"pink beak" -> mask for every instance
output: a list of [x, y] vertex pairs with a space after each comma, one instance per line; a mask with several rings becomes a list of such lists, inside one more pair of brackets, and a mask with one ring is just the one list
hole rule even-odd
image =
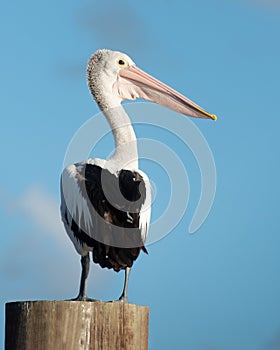
[[214, 115], [209, 113], [187, 98], [175, 90], [156, 79], [143, 71], [134, 65], [120, 70], [118, 74], [118, 78], [113, 88], [123, 100], [134, 100], [137, 98], [141, 98], [159, 104], [182, 114], [198, 118], [209, 118], [215, 120], [218, 118]]

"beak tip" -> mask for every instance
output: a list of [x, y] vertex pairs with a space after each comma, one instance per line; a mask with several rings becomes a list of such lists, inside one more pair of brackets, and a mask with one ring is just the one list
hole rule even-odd
[[213, 114], [212, 113], [211, 117], [215, 122], [217, 120], [217, 116]]

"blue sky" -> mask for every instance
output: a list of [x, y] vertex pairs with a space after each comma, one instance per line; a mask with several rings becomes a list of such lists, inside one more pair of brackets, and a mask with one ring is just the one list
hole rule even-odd
[[[140, 67], [182, 92], [219, 117], [216, 123], [203, 120], [194, 121], [207, 140], [214, 156], [217, 172], [217, 192], [212, 210], [204, 224], [194, 236], [186, 233], [199, 196], [200, 183], [199, 170], [190, 152], [174, 139], [158, 130], [146, 130], [149, 137], [165, 142], [181, 157], [188, 171], [191, 189], [188, 211], [173, 232], [160, 241], [148, 247], [149, 255], [140, 257], [132, 273], [129, 292], [131, 302], [150, 306], [150, 349], [243, 350], [280, 349], [279, 268], [280, 264], [279, 183], [279, 142], [280, 20], [280, 6], [278, 1], [244, 0], [155, 1], [151, 2], [77, 1], [22, 2], [18, 1], [4, 3], [1, 8], [1, 35], [1, 167], [0, 203], [1, 227], [0, 263], [0, 339], [4, 335], [4, 302], [12, 300], [62, 299], [72, 297], [77, 293], [80, 270], [79, 259], [59, 222], [59, 178], [67, 145], [78, 128], [99, 110], [88, 93], [85, 77], [86, 62], [96, 49], [105, 47], [129, 53]], [[94, 267], [90, 276], [88, 293], [104, 300], [117, 298], [121, 289], [123, 276]], [[152, 178], [162, 199], [155, 202], [154, 213], [160, 213], [166, 202], [164, 195], [164, 179], [158, 168], [142, 161], [142, 167]], [[145, 137], [145, 130], [139, 129], [139, 133]], [[112, 147], [112, 139], [104, 147]]]

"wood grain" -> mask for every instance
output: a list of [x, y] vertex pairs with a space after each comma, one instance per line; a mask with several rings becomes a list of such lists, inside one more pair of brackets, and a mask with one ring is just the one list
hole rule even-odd
[[132, 304], [116, 302], [109, 303], [99, 302], [61, 301], [28, 301], [24, 302], [14, 302], [6, 304], [5, 350], [81, 350], [148, 350], [148, 328], [149, 308], [144, 306], [139, 306]]

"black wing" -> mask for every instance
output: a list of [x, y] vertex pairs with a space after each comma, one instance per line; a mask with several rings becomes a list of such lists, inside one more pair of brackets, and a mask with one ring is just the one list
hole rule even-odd
[[[146, 199], [146, 186], [142, 176], [137, 171], [121, 170], [118, 175], [114, 175], [107, 170], [93, 164], [76, 164], [76, 172], [71, 174], [75, 179], [75, 186], [79, 186], [79, 192], [83, 201], [86, 201], [88, 210], [82, 205], [73, 205], [73, 201], [71, 201], [71, 209], [67, 204], [63, 192], [69, 191], [69, 188], [63, 188], [62, 192], [62, 211], [63, 219], [67, 232], [70, 230], [74, 237], [81, 245], [85, 244], [92, 249], [93, 261], [103, 267], [112, 268], [116, 271], [131, 266], [138, 256], [141, 250], [147, 252], [144, 246], [144, 240], [143, 233], [140, 226], [140, 220], [141, 210]], [[90, 219], [91, 225], [86, 225], [87, 220], [86, 215], [91, 215]], [[80, 213], [79, 210], [85, 211], [88, 213]], [[76, 198], [77, 201], [82, 199]]]

